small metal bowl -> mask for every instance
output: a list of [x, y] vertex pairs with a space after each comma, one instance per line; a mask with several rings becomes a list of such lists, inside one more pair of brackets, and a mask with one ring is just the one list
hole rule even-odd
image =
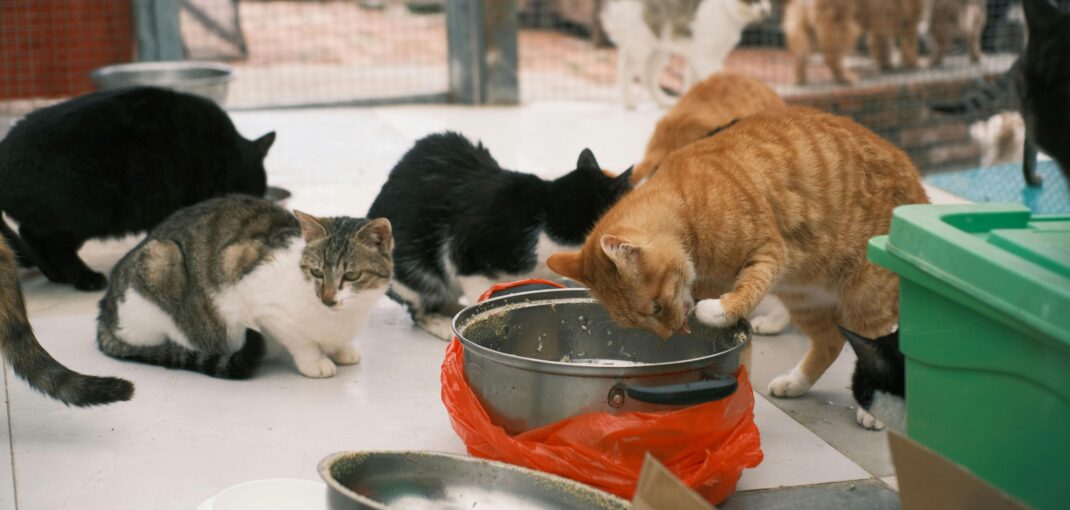
[[220, 107], [224, 106], [227, 97], [229, 82], [235, 78], [235, 72], [231, 66], [219, 63], [198, 61], [169, 61], [165, 62], [145, 62], [113, 65], [99, 68], [91, 72], [90, 77], [99, 91], [132, 86], [155, 86], [198, 95], [214, 100]]
[[335, 453], [322, 460], [318, 466], [320, 475], [328, 485], [328, 507], [332, 510], [384, 510], [390, 508], [474, 509], [483, 510], [534, 510], [539, 509], [572, 510], [626, 509], [631, 507], [627, 501], [576, 481], [503, 463], [445, 453], [406, 451], [358, 451]]

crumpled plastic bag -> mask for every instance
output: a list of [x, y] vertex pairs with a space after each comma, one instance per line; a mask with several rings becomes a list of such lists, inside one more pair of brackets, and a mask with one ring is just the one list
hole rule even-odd
[[[634, 493], [645, 453], [649, 451], [681, 480], [716, 505], [733, 494], [743, 469], [756, 467], [763, 460], [759, 433], [753, 417], [754, 397], [745, 368], [741, 366], [737, 373], [738, 390], [725, 399], [670, 411], [634, 412], [615, 415], [600, 412], [578, 415], [513, 437], [493, 423], [465, 379], [463, 367], [463, 346], [455, 337], [448, 347], [441, 371], [442, 398], [455, 431], [473, 456], [505, 462], [570, 478], [630, 499]], [[480, 300], [485, 299], [491, 292], [531, 282], [497, 285]]]

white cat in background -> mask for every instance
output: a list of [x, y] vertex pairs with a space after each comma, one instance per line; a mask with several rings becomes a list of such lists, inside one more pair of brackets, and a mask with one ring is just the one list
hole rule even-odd
[[981, 120], [971, 124], [969, 131], [972, 141], [981, 148], [982, 152], [980, 163], [982, 167], [1006, 163], [1021, 162], [1023, 158], [1025, 131], [1024, 121], [1018, 112], [1001, 112], [985, 120]]
[[769, 16], [771, 12], [770, 0], [701, 0], [690, 26], [691, 38], [674, 37], [670, 26], [660, 27], [661, 38], [644, 22], [644, 0], [612, 0], [605, 5], [600, 15], [605, 32], [618, 48], [618, 78], [624, 103], [629, 108], [635, 108], [635, 99], [632, 93], [634, 81], [638, 79], [643, 89], [647, 90], [660, 106], [667, 106], [674, 101], [660, 90], [659, 78], [672, 54], [683, 56], [687, 63], [683, 79], [682, 91], [686, 91], [692, 84], [724, 69], [724, 61], [740, 40], [743, 29], [749, 24]]

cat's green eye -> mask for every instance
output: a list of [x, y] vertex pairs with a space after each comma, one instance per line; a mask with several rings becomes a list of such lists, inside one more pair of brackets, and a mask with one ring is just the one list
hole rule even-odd
[[312, 268], [309, 270], [313, 277], [320, 278], [322, 278], [324, 275], [322, 271], [318, 269]]
[[343, 279], [350, 282], [358, 280], [361, 276], [363, 272], [347, 272], [343, 275]]

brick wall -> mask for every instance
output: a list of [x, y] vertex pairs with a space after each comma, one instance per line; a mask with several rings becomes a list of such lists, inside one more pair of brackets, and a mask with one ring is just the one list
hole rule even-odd
[[[949, 80], [867, 85], [831, 89], [813, 93], [806, 92], [784, 95], [789, 104], [808, 106], [851, 117], [905, 150], [921, 171], [928, 172], [978, 166], [980, 150], [969, 138], [968, 127], [977, 119], [946, 116], [929, 112], [928, 104], [962, 96], [977, 87], [976, 79], [963, 78]], [[994, 75], [985, 78], [993, 79]]]

